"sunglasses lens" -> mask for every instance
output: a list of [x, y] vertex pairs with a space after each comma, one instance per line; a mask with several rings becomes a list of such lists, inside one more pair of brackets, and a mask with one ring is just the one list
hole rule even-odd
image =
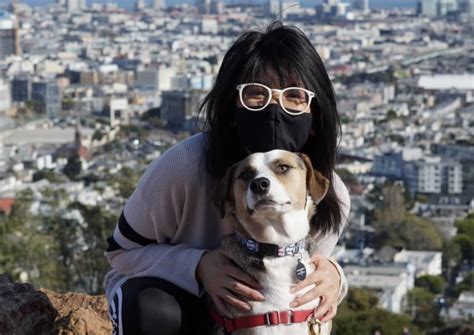
[[255, 109], [263, 107], [268, 101], [270, 97], [267, 89], [259, 85], [248, 85], [243, 88], [242, 94], [242, 101], [245, 107]]
[[310, 102], [310, 98], [307, 92], [301, 89], [295, 88], [291, 88], [293, 89], [288, 89], [283, 92], [282, 101], [285, 109], [291, 112], [299, 112], [306, 111]]

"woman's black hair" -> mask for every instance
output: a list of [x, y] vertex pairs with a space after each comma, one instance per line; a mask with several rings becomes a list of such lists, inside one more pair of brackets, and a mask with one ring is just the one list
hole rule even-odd
[[301, 151], [309, 156], [314, 167], [330, 180], [330, 188], [325, 198], [319, 203], [317, 212], [312, 222], [320, 233], [339, 232], [342, 222], [341, 208], [332, 183], [335, 164], [338, 135], [340, 131], [340, 123], [336, 106], [335, 94], [331, 82], [321, 58], [305, 34], [298, 27], [286, 25], [278, 20], [269, 24], [265, 31], [251, 30], [241, 34], [226, 53], [224, 57], [212, 89], [201, 102], [198, 107], [199, 114], [206, 113], [206, 130], [208, 134], [209, 144], [206, 156], [206, 165], [208, 172], [218, 178], [222, 177], [228, 167], [246, 157], [246, 153], [239, 141], [234, 122], [233, 113], [237, 95], [236, 85], [247, 82], [260, 82], [274, 88], [283, 88], [293, 84], [299, 84], [316, 93], [310, 106], [313, 116], [312, 133]]

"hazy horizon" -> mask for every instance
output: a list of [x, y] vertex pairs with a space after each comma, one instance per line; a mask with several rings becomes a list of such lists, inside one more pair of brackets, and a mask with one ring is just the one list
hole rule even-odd
[[[369, 7], [374, 9], [391, 8], [415, 8], [418, 0], [398, 0], [394, 1], [374, 0], [369, 0]], [[132, 9], [137, 0], [86, 0], [87, 4], [96, 3], [105, 3], [110, 2], [117, 3], [121, 7]], [[26, 3], [32, 6], [37, 6], [50, 4], [55, 2], [55, 0], [19, 0], [20, 3]], [[300, 0], [302, 6], [307, 7], [311, 7], [322, 2], [321, 0]], [[191, 3], [195, 3], [195, 0], [165, 0], [167, 5], [174, 4]], [[225, 3], [235, 2], [240, 0], [224, 0]], [[264, 2], [264, 0], [253, 0], [256, 2]], [[148, 0], [147, 3], [152, 2]], [[344, 1], [347, 2], [352, 2], [350, 1]]]

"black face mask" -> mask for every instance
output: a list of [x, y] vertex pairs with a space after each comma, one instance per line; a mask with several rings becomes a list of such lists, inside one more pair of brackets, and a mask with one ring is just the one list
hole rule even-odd
[[287, 113], [277, 104], [269, 104], [266, 108], [260, 111], [251, 111], [243, 107], [234, 106], [234, 118], [236, 122], [237, 132], [241, 142], [251, 153], [258, 152], [264, 152], [279, 149], [297, 152], [301, 150], [308, 138], [312, 124], [312, 113], [305, 113], [298, 115], [291, 115]]

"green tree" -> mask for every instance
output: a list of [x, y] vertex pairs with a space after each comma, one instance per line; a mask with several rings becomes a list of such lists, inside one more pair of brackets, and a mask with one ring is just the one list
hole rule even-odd
[[83, 289], [90, 294], [98, 294], [103, 293], [102, 281], [110, 266], [103, 254], [107, 247], [107, 237], [112, 233], [118, 219], [117, 215], [107, 211], [101, 206], [86, 206], [77, 202], [68, 206], [69, 210], [78, 208], [85, 222], [81, 225], [76, 222], [71, 222], [69, 227], [74, 227], [76, 236], [81, 236], [83, 241], [87, 244], [78, 244], [77, 241], [71, 241], [69, 249], [75, 250], [71, 259], [71, 266], [70, 270], [75, 278], [75, 286]]
[[124, 167], [116, 174], [111, 176], [109, 179], [110, 184], [114, 187], [118, 188], [120, 196], [125, 199], [126, 199], [131, 195], [137, 184], [140, 177], [140, 171], [135, 171], [128, 167]]
[[25, 190], [17, 194], [11, 213], [7, 216], [0, 217], [0, 273], [6, 272], [11, 274], [17, 281], [20, 277], [24, 272], [28, 275], [27, 280], [37, 287], [46, 287], [54, 289], [62, 289], [64, 281], [58, 260], [57, 245], [57, 241], [50, 233], [48, 226], [45, 226], [41, 216], [31, 214], [30, 210], [33, 199], [33, 193], [29, 190]]
[[462, 258], [462, 255], [460, 247], [458, 244], [451, 240], [444, 244], [442, 252], [443, 254], [443, 268], [450, 272], [453, 269], [459, 264]]
[[411, 312], [414, 316], [414, 323], [422, 329], [426, 330], [442, 325], [442, 323], [439, 318], [437, 309], [435, 303], [435, 295], [430, 292], [426, 289], [421, 287], [416, 287], [407, 293], [408, 308], [406, 312]]
[[373, 212], [373, 220], [372, 224], [375, 230], [375, 235], [376, 247], [380, 247], [387, 245], [397, 247], [402, 247], [412, 250], [440, 250], [442, 247], [442, 239], [440, 233], [432, 223], [427, 219], [418, 217], [410, 213], [405, 210], [405, 198], [403, 186], [396, 184], [394, 185], [385, 185], [382, 190], [381, 195], [382, 201], [378, 200], [379, 204]]
[[474, 271], [471, 271], [463, 280], [454, 287], [454, 295], [456, 298], [459, 297], [460, 293], [464, 291], [473, 291], [474, 289]]
[[461, 251], [462, 259], [464, 260], [471, 261], [473, 258], [474, 241], [466, 234], [458, 234], [453, 238], [453, 242], [457, 244], [459, 247]]
[[425, 275], [420, 277], [416, 278], [415, 282], [415, 286], [423, 288], [429, 291], [430, 293], [435, 294], [439, 294], [443, 292], [444, 287], [445, 283], [444, 278], [440, 276]]
[[333, 325], [335, 334], [341, 334], [362, 335], [373, 334], [377, 330], [386, 335], [400, 335], [405, 327], [409, 328], [412, 335], [416, 335], [420, 334], [418, 328], [411, 324], [409, 316], [404, 314], [394, 314], [377, 307], [378, 299], [372, 291], [366, 289], [356, 288], [350, 288], [346, 298], [339, 307]]
[[65, 166], [62, 172], [72, 180], [76, 180], [76, 179], [79, 175], [81, 173], [82, 165], [79, 155], [77, 153], [68, 158], [67, 164]]
[[61, 180], [58, 175], [54, 172], [54, 170], [43, 169], [43, 170], [36, 171], [33, 175], [33, 181], [39, 181], [37, 180], [45, 179], [53, 183], [55, 183], [61, 181]]
[[350, 170], [343, 168], [339, 168], [341, 169], [336, 169], [336, 171], [339, 176], [343, 181], [344, 183], [349, 184], [357, 184], [358, 182], [356, 176], [349, 171]]

